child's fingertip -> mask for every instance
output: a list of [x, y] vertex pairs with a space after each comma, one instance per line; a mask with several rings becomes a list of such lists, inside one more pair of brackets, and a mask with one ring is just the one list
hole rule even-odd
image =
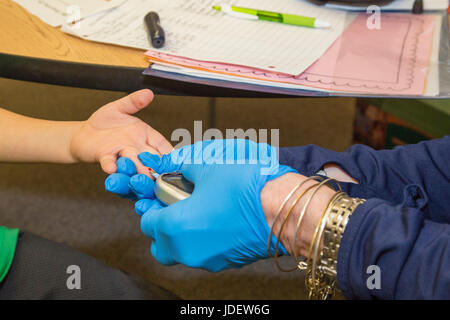
[[117, 169], [117, 166], [115, 164], [112, 164], [108, 165], [108, 166], [106, 170], [106, 173], [111, 174], [116, 173]]
[[114, 165], [114, 167], [111, 165], [101, 164], [101, 167], [103, 171], [107, 174], [112, 174], [116, 172], [115, 167]]

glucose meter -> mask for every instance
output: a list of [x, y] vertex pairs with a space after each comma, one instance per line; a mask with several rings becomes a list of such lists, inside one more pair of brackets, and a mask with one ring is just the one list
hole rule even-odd
[[165, 173], [160, 175], [156, 180], [154, 187], [154, 191], [157, 198], [164, 204], [169, 205], [181, 200], [188, 198], [192, 193], [194, 189], [194, 184], [185, 178], [181, 173], [177, 172], [171, 173]]

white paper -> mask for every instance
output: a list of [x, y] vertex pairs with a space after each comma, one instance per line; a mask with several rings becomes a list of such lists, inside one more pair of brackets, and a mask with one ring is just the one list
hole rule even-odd
[[226, 0], [222, 2], [239, 6], [315, 17], [331, 23], [332, 29], [315, 29], [264, 21], [252, 21], [234, 18], [212, 9], [213, 5], [217, 4], [218, 0], [128, 0], [122, 6], [83, 20], [79, 30], [67, 30], [69, 26], [63, 26], [63, 31], [69, 31], [85, 39], [144, 49], [152, 49], [144, 25], [143, 18], [149, 11], [155, 11], [159, 14], [162, 26], [166, 34], [166, 45], [158, 51], [199, 60], [219, 62], [241, 65], [296, 75], [301, 73], [320, 57], [331, 45], [343, 31], [346, 18], [346, 12], [325, 9], [300, 0], [284, 0], [280, 1], [266, 0]]
[[91, 15], [102, 11], [107, 10], [122, 4], [125, 0], [13, 0], [32, 14], [38, 17], [46, 23], [54, 27], [70, 22], [74, 22]]
[[[413, 7], [415, 0], [396, 0], [391, 3], [381, 6], [382, 11], [402, 11], [404, 10], [411, 11]], [[424, 10], [428, 11], [437, 10], [444, 10], [448, 8], [449, 4], [449, 0], [423, 0]], [[366, 11], [367, 7], [362, 6], [362, 7], [353, 6], [349, 5], [343, 5], [332, 3], [328, 3], [324, 6], [331, 9], [339, 9], [351, 11]]]

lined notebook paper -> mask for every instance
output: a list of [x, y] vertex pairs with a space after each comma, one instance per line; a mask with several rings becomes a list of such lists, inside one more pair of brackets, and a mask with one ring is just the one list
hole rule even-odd
[[104, 13], [93, 16], [82, 21], [81, 29], [71, 31], [68, 25], [62, 29], [85, 39], [145, 49], [151, 49], [143, 23], [144, 15], [150, 11], [157, 11], [166, 34], [166, 47], [156, 51], [193, 59], [242, 65], [294, 75], [300, 74], [325, 53], [343, 31], [346, 17], [345, 12], [326, 9], [306, 2], [295, 0], [274, 1], [270, 0], [254, 0], [222, 1], [239, 6], [317, 17], [331, 23], [332, 29], [314, 29], [263, 21], [252, 21], [233, 18], [211, 8], [218, 0], [129, 0], [121, 6]]

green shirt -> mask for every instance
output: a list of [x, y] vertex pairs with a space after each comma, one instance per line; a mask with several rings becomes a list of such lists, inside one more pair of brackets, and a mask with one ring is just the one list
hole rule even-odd
[[17, 242], [18, 235], [19, 233], [19, 229], [11, 229], [1, 226], [0, 227], [0, 284], [7, 274], [9, 270], [13, 260]]

